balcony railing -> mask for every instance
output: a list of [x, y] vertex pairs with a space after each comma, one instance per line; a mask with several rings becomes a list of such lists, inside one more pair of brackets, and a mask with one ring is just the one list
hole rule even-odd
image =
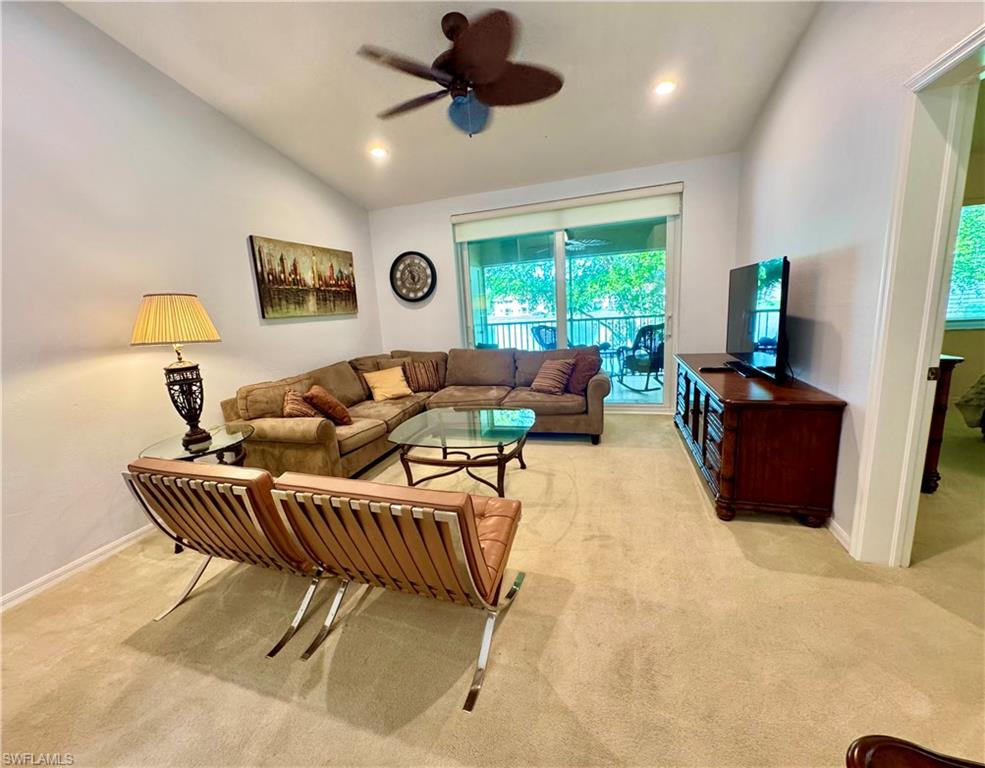
[[[631, 345], [640, 328], [647, 325], [657, 325], [664, 322], [664, 315], [629, 315], [610, 317], [592, 317], [571, 319], [568, 323], [568, 347], [607, 344], [613, 348]], [[538, 326], [556, 329], [556, 320], [546, 318], [537, 320], [511, 321], [496, 321], [476, 328], [476, 342], [486, 345], [494, 345], [500, 348], [514, 348], [524, 350], [541, 350], [545, 348], [532, 330]]]

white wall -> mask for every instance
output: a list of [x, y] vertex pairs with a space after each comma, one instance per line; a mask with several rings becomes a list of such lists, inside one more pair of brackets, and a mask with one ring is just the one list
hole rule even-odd
[[[224, 339], [220, 344], [187, 346], [186, 357], [202, 363], [206, 395], [205, 424], [221, 423], [218, 402], [242, 384], [296, 372], [381, 347], [367, 213], [229, 121], [220, 114], [59, 4], [3, 4], [3, 418], [3, 592], [10, 592], [145, 524], [118, 475], [143, 446], [183, 429], [165, 393], [161, 368], [174, 357], [168, 347], [129, 348], [129, 336], [141, 294], [150, 291], [198, 292]], [[261, 322], [246, 240], [254, 233], [354, 251], [360, 314], [346, 319]]]
[[[379, 303], [384, 349], [445, 349], [462, 344], [458, 286], [450, 217], [457, 214], [674, 182], [683, 182], [681, 300], [677, 315], [677, 350], [683, 352], [722, 351], [724, 342], [728, 270], [734, 265], [737, 222], [738, 155], [732, 154], [659, 165], [373, 211], [370, 220], [376, 274], [380, 276]], [[407, 249], [425, 252], [435, 264], [439, 282], [433, 296], [421, 304], [409, 304], [397, 298], [387, 284], [390, 266], [395, 257]]]
[[834, 516], [839, 535], [849, 532], [855, 511], [860, 452], [867, 408], [877, 304], [907, 116], [905, 81], [982, 23], [980, 4], [927, 3], [923, 4], [836, 3], [822, 5], [768, 102], [744, 151], [740, 195], [739, 264], [784, 254], [791, 259], [790, 340], [793, 367], [798, 376], [849, 401], [842, 434]]

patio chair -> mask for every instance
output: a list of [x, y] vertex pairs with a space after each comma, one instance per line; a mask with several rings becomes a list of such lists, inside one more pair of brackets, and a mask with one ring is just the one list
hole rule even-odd
[[555, 350], [557, 347], [557, 330], [556, 326], [542, 325], [531, 326], [531, 334], [538, 345], [544, 350]]
[[511, 604], [525, 577], [519, 572], [504, 598], [500, 599], [504, 574], [521, 511], [520, 502], [508, 499], [405, 487], [333, 477], [286, 473], [277, 479], [273, 493], [274, 502], [307, 555], [326, 573], [343, 579], [321, 630], [301, 658], [309, 659], [330, 631], [347, 586], [350, 581], [486, 611], [486, 621], [473, 680], [463, 708], [471, 712], [480, 692], [498, 614]]
[[[657, 390], [663, 386], [664, 349], [664, 323], [654, 325], [645, 325], [637, 331], [632, 347], [620, 347], [617, 351], [619, 375], [618, 376], [620, 384], [628, 389], [638, 392], [647, 392]], [[643, 388], [638, 388], [625, 383], [625, 376], [645, 376]], [[651, 376], [655, 382], [654, 386], [650, 386]]]
[[189, 583], [173, 605], [154, 619], [159, 621], [182, 604], [197, 584], [213, 557], [270, 568], [309, 578], [310, 582], [297, 611], [285, 633], [267, 655], [272, 657], [291, 639], [304, 617], [323, 572], [293, 541], [277, 514], [271, 495], [273, 481], [266, 471], [226, 465], [214, 465], [146, 458], [141, 458], [131, 463], [123, 474], [125, 482], [153, 524], [180, 547], [197, 551], [205, 556]]

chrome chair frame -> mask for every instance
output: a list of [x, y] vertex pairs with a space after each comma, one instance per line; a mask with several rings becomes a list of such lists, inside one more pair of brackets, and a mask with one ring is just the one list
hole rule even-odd
[[[502, 582], [496, 586], [493, 601], [487, 601], [477, 586], [469, 566], [458, 513], [452, 511], [306, 492], [274, 489], [272, 493], [275, 506], [290, 531], [296, 545], [324, 569], [326, 574], [339, 577], [342, 581], [321, 631], [301, 657], [307, 660], [329, 634], [349, 582], [356, 581], [372, 587], [384, 588], [456, 603], [486, 612], [486, 619], [474, 674], [463, 709], [472, 712], [481, 689], [488, 660], [497, 617], [511, 605], [523, 583], [525, 574], [519, 571], [507, 594], [499, 601]], [[454, 559], [448, 563], [453, 567], [459, 589], [439, 589], [424, 583], [415, 583], [401, 571], [397, 559], [388, 549], [387, 526], [381, 526], [379, 521], [384, 517], [399, 518], [409, 516], [436, 532], [439, 524], [448, 526]], [[368, 568], [353, 567], [343, 547], [336, 546], [343, 556], [333, 552], [337, 562], [333, 564], [322, 562], [322, 556], [309, 545], [306, 537], [313, 534], [323, 537], [325, 532], [332, 538], [337, 534], [328, 526], [322, 533], [313, 525], [305, 535], [299, 535], [298, 528], [310, 523], [313, 513], [323, 514], [326, 507], [333, 510], [348, 510], [360, 531], [341, 529], [337, 532], [352, 542], [351, 536], [378, 553], [374, 555], [381, 564], [389, 559], [404, 578], [399, 579], [387, 572], [379, 578]], [[376, 527], [368, 537], [361, 526], [368, 526], [371, 520]], [[443, 549], [432, 551], [424, 546], [430, 558], [437, 552], [448, 555]], [[419, 570], [436, 570], [432, 562]], [[332, 550], [332, 545], [322, 539], [328, 550]]]
[[[267, 540], [257, 517], [246, 488], [232, 483], [223, 483], [142, 473], [138, 475], [125, 470], [122, 475], [126, 485], [153, 524], [170, 539], [183, 548], [197, 551], [205, 556], [192, 578], [174, 603], [153, 620], [159, 621], [176, 609], [188, 598], [214, 557], [284, 570], [296, 575], [308, 575], [297, 571], [275, 553], [272, 557], [238, 557], [221, 547], [187, 539], [175, 533], [144, 496], [140, 488], [157, 489], [163, 494], [176, 488], [185, 492], [189, 490], [214, 496], [216, 501], [214, 508], [222, 514], [231, 512], [231, 508], [223, 503], [222, 496], [232, 494], [239, 498], [253, 526], [254, 543]], [[312, 579], [293, 618], [284, 634], [267, 655], [271, 657], [277, 654], [296, 632], [308, 610], [315, 591], [322, 577], [320, 569]], [[240, 533], [247, 530], [240, 519]]]

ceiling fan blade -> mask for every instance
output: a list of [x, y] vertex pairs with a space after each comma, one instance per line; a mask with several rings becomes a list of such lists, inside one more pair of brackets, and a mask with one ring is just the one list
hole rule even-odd
[[434, 69], [426, 64], [416, 61], [379, 47], [364, 45], [358, 51], [359, 55], [372, 60], [382, 65], [390, 67], [419, 78], [435, 82], [445, 86], [450, 85], [452, 78], [448, 73]]
[[436, 92], [420, 96], [397, 105], [379, 114], [378, 117], [384, 119], [398, 115], [426, 105], [435, 101], [447, 95], [448, 91], [446, 88]]
[[458, 34], [453, 43], [451, 61], [451, 69], [458, 75], [474, 84], [489, 83], [499, 78], [505, 68], [510, 51], [512, 50], [515, 24], [511, 15], [501, 10], [495, 10], [481, 17]]
[[544, 99], [557, 93], [563, 85], [563, 78], [553, 71], [537, 66], [507, 62], [502, 75], [494, 82], [474, 85], [476, 95], [480, 101], [489, 106], [504, 106], [524, 104]]
[[431, 64], [432, 68], [449, 74], [453, 74], [451, 67], [453, 66], [451, 62], [452, 50], [449, 48], [438, 55]]

